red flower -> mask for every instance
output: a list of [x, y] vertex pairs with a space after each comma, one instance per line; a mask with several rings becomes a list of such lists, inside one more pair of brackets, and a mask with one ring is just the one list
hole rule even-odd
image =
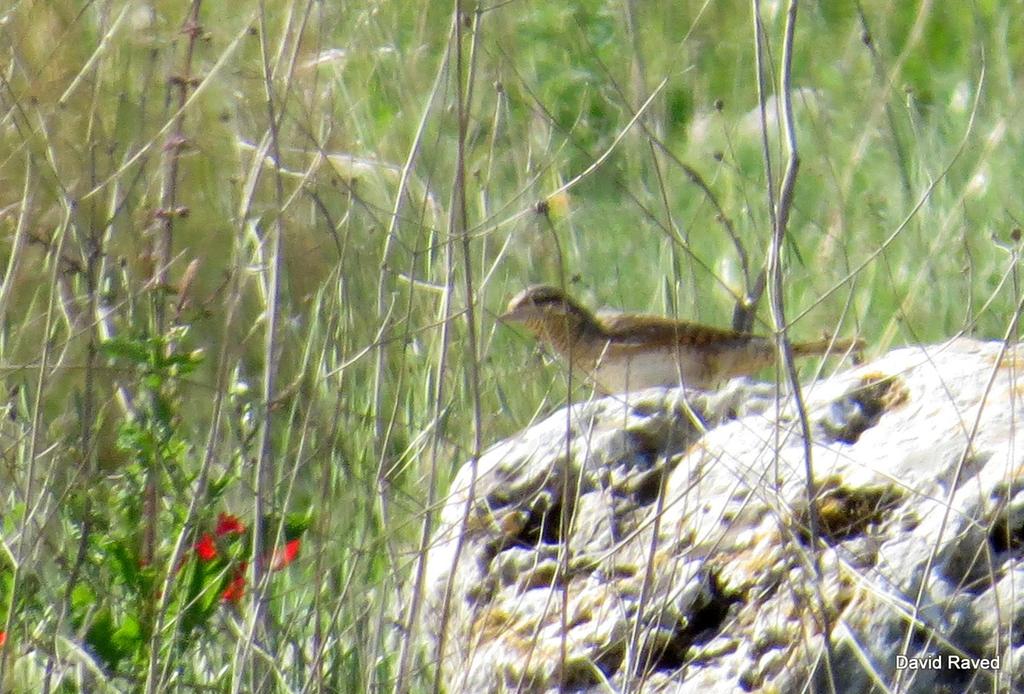
[[209, 561], [215, 558], [217, 554], [216, 544], [212, 536], [208, 533], [204, 533], [195, 546], [196, 553], [201, 561]]
[[5, 631], [0, 631], [0, 649], [4, 646], [6, 642], [7, 636]]
[[220, 512], [218, 516], [215, 532], [218, 537], [229, 534], [242, 534], [245, 530], [245, 526], [241, 519], [231, 514]]
[[247, 561], [242, 561], [235, 567], [233, 576], [226, 588], [222, 591], [221, 598], [223, 602], [239, 602], [244, 595], [244, 590], [246, 581], [244, 576], [247, 565]]
[[217, 545], [215, 539], [231, 534], [242, 534], [245, 530], [244, 523], [237, 517], [228, 513], [220, 512], [218, 517], [213, 536], [207, 532], [202, 534], [195, 546], [195, 551], [199, 559], [204, 562], [213, 560], [218, 554]]
[[298, 557], [301, 546], [301, 538], [296, 538], [287, 542], [284, 547], [275, 549], [272, 555], [270, 565], [271, 570], [281, 570], [290, 564]]

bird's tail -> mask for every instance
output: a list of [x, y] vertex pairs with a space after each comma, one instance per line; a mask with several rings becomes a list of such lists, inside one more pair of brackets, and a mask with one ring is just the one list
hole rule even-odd
[[825, 339], [809, 342], [793, 343], [793, 351], [795, 356], [803, 356], [828, 354], [839, 356], [850, 354], [854, 356], [855, 361], [859, 361], [865, 345], [864, 340], [857, 338], [848, 338], [844, 339]]

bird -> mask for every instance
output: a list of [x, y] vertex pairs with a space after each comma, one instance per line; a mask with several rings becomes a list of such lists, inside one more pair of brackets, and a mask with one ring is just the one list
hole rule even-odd
[[[726, 380], [739, 376], [748, 376], [774, 363], [777, 349], [774, 339], [655, 315], [625, 313], [597, 316], [560, 288], [546, 285], [533, 285], [514, 296], [499, 319], [505, 323], [520, 323], [540, 341], [547, 344], [605, 394], [620, 394], [658, 386], [678, 386], [705, 391], [712, 390]], [[793, 343], [794, 356], [804, 356], [858, 352], [863, 348], [863, 341], [856, 339], [823, 339], [818, 341]]]

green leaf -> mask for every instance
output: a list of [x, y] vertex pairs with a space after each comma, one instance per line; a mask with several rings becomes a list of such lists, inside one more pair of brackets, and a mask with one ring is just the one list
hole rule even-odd
[[141, 365], [149, 364], [150, 358], [150, 350], [148, 345], [135, 338], [115, 337], [100, 343], [100, 351], [107, 356], [115, 359], [119, 359]]
[[113, 618], [108, 608], [103, 608], [95, 615], [92, 623], [86, 633], [85, 640], [91, 651], [112, 671], [116, 671], [119, 661], [126, 655], [118, 646], [113, 637], [116, 630]]
[[82, 614], [92, 606], [96, 600], [96, 596], [89, 586], [83, 583], [78, 583], [72, 591], [71, 599], [72, 611], [74, 613]]
[[298, 538], [302, 537], [311, 525], [313, 520], [310, 514], [291, 513], [286, 515], [285, 519], [284, 534], [285, 539], [289, 541]]
[[116, 540], [107, 545], [108, 556], [112, 559], [121, 582], [125, 585], [135, 589], [140, 588], [139, 573], [139, 559], [134, 548], [127, 542], [123, 540]]
[[123, 623], [111, 634], [110, 638], [112, 646], [120, 653], [126, 655], [135, 651], [144, 641], [141, 626], [138, 620], [133, 616], [130, 615], [125, 618]]
[[219, 558], [211, 561], [201, 561], [194, 559], [188, 563], [188, 588], [185, 595], [183, 614], [181, 616], [183, 634], [187, 636], [195, 629], [205, 625], [218, 607], [226, 563]]

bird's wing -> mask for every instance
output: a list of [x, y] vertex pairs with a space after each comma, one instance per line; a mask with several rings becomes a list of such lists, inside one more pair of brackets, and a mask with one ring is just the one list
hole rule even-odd
[[683, 342], [696, 346], [712, 343], [726, 344], [732, 340], [747, 340], [752, 336], [745, 333], [652, 315], [624, 314], [600, 315], [599, 320], [609, 339], [623, 345], [638, 343], [646, 345], [675, 345]]

